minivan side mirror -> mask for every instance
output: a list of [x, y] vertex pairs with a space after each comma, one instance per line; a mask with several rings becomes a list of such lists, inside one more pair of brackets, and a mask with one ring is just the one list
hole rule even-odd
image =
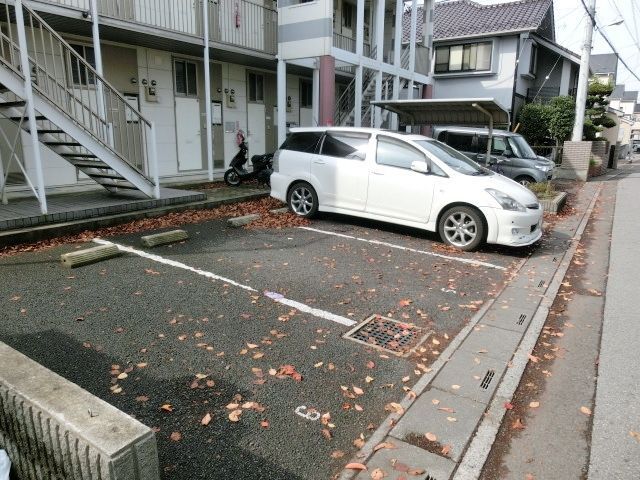
[[411, 170], [412, 170], [419, 173], [423, 173], [424, 174], [429, 173], [429, 168], [428, 164], [424, 161], [413, 161], [411, 165]]

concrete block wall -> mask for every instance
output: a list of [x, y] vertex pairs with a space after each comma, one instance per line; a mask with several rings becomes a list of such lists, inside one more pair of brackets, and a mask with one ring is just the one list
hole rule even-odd
[[65, 479], [120, 480], [156, 480], [160, 478], [155, 433], [148, 427], [6, 345], [0, 342], [0, 448], [6, 450], [20, 480]]
[[570, 141], [566, 141], [564, 145], [562, 157], [562, 162], [560, 166], [556, 171], [556, 178], [561, 179], [577, 180], [586, 181], [588, 177], [589, 165], [592, 147], [592, 142], [586, 141], [580, 141], [576, 142]]

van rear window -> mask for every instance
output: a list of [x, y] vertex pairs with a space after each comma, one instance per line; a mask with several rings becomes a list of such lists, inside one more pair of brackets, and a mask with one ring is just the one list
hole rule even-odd
[[280, 148], [280, 149], [311, 153], [315, 152], [320, 139], [322, 135], [322, 132], [298, 132], [290, 134]]

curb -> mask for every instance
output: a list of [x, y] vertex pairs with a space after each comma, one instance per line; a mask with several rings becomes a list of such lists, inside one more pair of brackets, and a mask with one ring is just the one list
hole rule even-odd
[[8, 246], [17, 244], [34, 242], [50, 238], [82, 232], [86, 230], [92, 230], [117, 225], [144, 218], [152, 218], [162, 216], [168, 213], [194, 210], [211, 209], [223, 205], [258, 199], [268, 196], [269, 192], [258, 192], [232, 198], [213, 200], [206, 200], [125, 213], [55, 224], [45, 225], [22, 229], [0, 232], [0, 247]]
[[506, 410], [503, 405], [511, 400], [519, 385], [529, 360], [529, 355], [535, 346], [541, 331], [547, 319], [549, 310], [553, 304], [568, 269], [572, 261], [587, 224], [591, 217], [595, 204], [600, 196], [602, 189], [601, 183], [595, 192], [591, 201], [581, 220], [574, 236], [571, 240], [572, 244], [555, 274], [534, 316], [530, 325], [512, 359], [512, 367], [507, 370], [472, 440], [460, 462], [452, 479], [457, 480], [475, 480], [479, 478], [487, 458], [490, 453], [503, 419], [506, 414]]

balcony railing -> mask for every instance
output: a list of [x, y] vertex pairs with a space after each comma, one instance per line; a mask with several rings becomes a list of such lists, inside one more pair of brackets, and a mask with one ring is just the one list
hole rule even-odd
[[[350, 37], [334, 32], [333, 35], [333, 46], [337, 48], [355, 53], [356, 51], [356, 38]], [[369, 43], [365, 42], [363, 44], [363, 55], [370, 57], [371, 49]]]
[[[211, 41], [275, 55], [277, 51], [277, 10], [261, 5], [250, 0], [238, 0], [234, 2], [214, 2], [207, 0], [209, 11], [209, 28]], [[99, 14], [103, 17], [142, 25], [196, 37], [203, 36], [203, 0], [98, 0]], [[38, 0], [33, 4], [40, 2], [74, 8], [83, 11], [90, 11], [90, 0]]]

